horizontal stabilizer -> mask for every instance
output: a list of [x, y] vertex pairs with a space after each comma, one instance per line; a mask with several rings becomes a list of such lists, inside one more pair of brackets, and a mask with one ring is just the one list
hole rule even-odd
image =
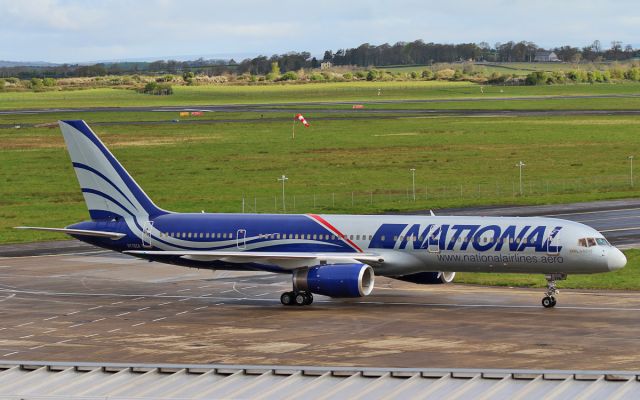
[[38, 227], [18, 226], [20, 227], [14, 227], [14, 229], [24, 229], [33, 230], [48, 231], [64, 233], [71, 235], [86, 236], [100, 237], [109, 238], [113, 240], [117, 240], [127, 235], [123, 233], [100, 231], [90, 230], [74, 229], [60, 228]]
[[228, 262], [237, 263], [267, 261], [308, 261], [336, 263], [346, 262], [352, 260], [368, 264], [380, 264], [385, 261], [381, 256], [371, 253], [324, 253], [302, 252], [267, 252], [245, 251], [158, 251], [130, 250], [123, 253], [135, 255], [162, 256], [177, 256], [186, 259], [201, 261], [215, 261], [219, 260]]

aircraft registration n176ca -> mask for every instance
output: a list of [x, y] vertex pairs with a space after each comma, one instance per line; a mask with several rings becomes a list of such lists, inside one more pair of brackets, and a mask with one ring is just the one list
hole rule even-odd
[[481, 272], [537, 273], [545, 275], [549, 287], [542, 300], [543, 307], [555, 307], [557, 292], [555, 282], [566, 278], [567, 274], [590, 274], [617, 270], [625, 266], [626, 258], [622, 252], [608, 243], [598, 231], [586, 225], [561, 219], [534, 217], [498, 217], [362, 215], [177, 213], [166, 211], [156, 206], [83, 120], [59, 122], [91, 219], [62, 228], [18, 227], [62, 232], [88, 243], [148, 260], [190, 267], [227, 270], [257, 270], [291, 274], [293, 289], [282, 294], [280, 299], [283, 305], [310, 305], [314, 294], [336, 297], [359, 297], [368, 295], [373, 291], [375, 274], [423, 284], [447, 283], [453, 280], [456, 271]]

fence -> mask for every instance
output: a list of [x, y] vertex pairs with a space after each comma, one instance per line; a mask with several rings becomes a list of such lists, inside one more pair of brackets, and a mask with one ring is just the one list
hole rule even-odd
[[379, 209], [408, 208], [417, 203], [424, 205], [435, 202], [469, 200], [506, 201], [527, 197], [537, 197], [568, 194], [620, 192], [629, 192], [635, 189], [629, 176], [617, 175], [613, 176], [594, 176], [576, 179], [524, 181], [521, 187], [519, 181], [471, 183], [444, 185], [416, 185], [415, 192], [413, 187], [398, 189], [389, 188], [347, 192], [299, 193], [291, 182], [286, 189], [284, 203], [281, 192], [271, 197], [259, 196], [244, 196], [241, 200], [241, 211], [250, 213], [293, 212], [306, 212], [326, 210], [357, 210], [362, 211]]

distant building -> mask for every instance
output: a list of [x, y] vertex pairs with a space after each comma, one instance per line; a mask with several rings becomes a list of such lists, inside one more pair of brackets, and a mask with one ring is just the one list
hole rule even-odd
[[552, 51], [537, 51], [535, 55], [534, 62], [557, 62], [561, 61], [558, 57], [556, 53]]
[[322, 62], [320, 65], [321, 70], [326, 70], [331, 68], [332, 67], [332, 63], [328, 61], [324, 61], [326, 62]]

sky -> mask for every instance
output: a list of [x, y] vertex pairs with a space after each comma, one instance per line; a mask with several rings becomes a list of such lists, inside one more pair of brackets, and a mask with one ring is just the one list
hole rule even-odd
[[285, 53], [291, 51], [307, 51], [316, 56], [322, 56], [325, 50], [355, 47], [363, 43], [378, 44], [418, 40], [440, 43], [487, 42], [492, 45], [499, 42], [528, 40], [546, 48], [564, 45], [585, 46], [598, 39], [606, 49], [614, 39], [640, 48], [640, 0], [602, 1], [580, 0], [459, 0], [437, 1], [395, 0], [391, 1], [359, 0], [298, 1], [238, 0], [229, 1], [197, 0], [0, 0], [0, 60], [66, 63], [134, 59], [198, 58], [242, 58]]

